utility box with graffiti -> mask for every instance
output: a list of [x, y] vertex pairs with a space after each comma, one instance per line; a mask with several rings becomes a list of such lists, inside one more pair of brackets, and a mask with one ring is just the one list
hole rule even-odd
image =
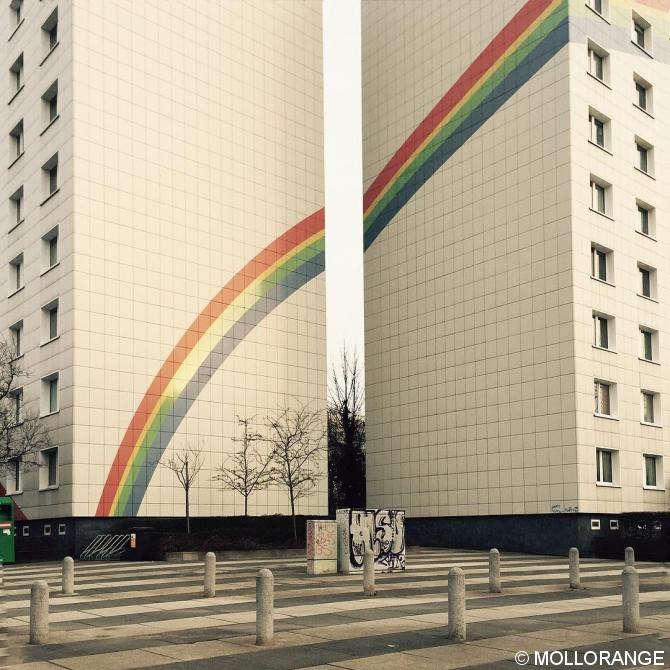
[[306, 545], [307, 575], [337, 574], [337, 522], [330, 520], [306, 520]]
[[371, 548], [375, 555], [375, 567], [377, 571], [405, 570], [405, 510], [373, 509], [364, 509], [353, 508], [336, 510], [336, 517], [338, 529], [338, 571], [345, 574], [362, 570], [365, 548]]

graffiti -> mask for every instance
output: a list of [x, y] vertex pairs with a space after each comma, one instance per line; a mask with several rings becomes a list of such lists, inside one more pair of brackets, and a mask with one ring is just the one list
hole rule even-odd
[[578, 513], [578, 507], [576, 506], [562, 507], [558, 504], [556, 504], [551, 507], [551, 513]]
[[374, 552], [376, 569], [384, 571], [405, 569], [405, 514], [403, 510], [338, 509], [336, 515], [340, 537], [338, 552], [338, 571], [343, 572], [350, 572], [362, 569], [365, 550], [369, 548]]
[[307, 574], [335, 574], [337, 570], [337, 525], [335, 521], [329, 520], [308, 520], [306, 531], [307, 539], [306, 546]]

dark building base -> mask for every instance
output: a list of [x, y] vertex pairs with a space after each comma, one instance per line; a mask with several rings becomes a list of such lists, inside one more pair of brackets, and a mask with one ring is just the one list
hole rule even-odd
[[[16, 541], [16, 562], [59, 560], [68, 555], [78, 559], [94, 539], [105, 534], [121, 536], [134, 534], [134, 548], [127, 542], [123, 543], [123, 551], [112, 558], [116, 560], [162, 560], [167, 552], [178, 551], [210, 551], [268, 549], [294, 547], [292, 520], [290, 516], [271, 515], [243, 517], [197, 517], [191, 519], [191, 535], [185, 533], [185, 518], [163, 517], [142, 517], [108, 518], [88, 517], [64, 518], [17, 521], [15, 525]], [[298, 547], [305, 547], [305, 523], [307, 518], [324, 518], [326, 517], [296, 517]]]
[[642, 512], [609, 515], [576, 513], [523, 515], [502, 515], [459, 517], [407, 518], [406, 538], [408, 545], [428, 546], [487, 550], [494, 547], [504, 551], [538, 554], [566, 555], [571, 547], [578, 547], [581, 556], [623, 559], [625, 547], [633, 546], [638, 560], [670, 561], [670, 513], [651, 513]]

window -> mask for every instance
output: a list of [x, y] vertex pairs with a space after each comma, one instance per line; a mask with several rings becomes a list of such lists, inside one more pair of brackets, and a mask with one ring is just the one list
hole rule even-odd
[[595, 78], [604, 83], [608, 83], [609, 79], [609, 53], [601, 47], [590, 40], [589, 39], [587, 44], [588, 52], [588, 72]]
[[647, 361], [654, 362], [656, 361], [658, 349], [658, 331], [640, 325], [641, 347], [641, 353], [640, 358]]
[[658, 405], [660, 404], [660, 398], [659, 394], [651, 391], [642, 390], [641, 394], [642, 408], [642, 422], [648, 424], [657, 424], [657, 419], [660, 414]]
[[589, 138], [591, 142], [604, 149], [608, 150], [611, 145], [610, 130], [610, 119], [606, 117], [594, 109], [590, 107], [589, 114], [590, 134]]
[[66, 533], [66, 524], [64, 523], [59, 523], [58, 528], [58, 534], [61, 535], [65, 535]]
[[43, 530], [43, 534], [46, 536], [50, 536], [51, 534], [51, 524], [44, 524]]
[[655, 211], [653, 207], [639, 200], [636, 200], [636, 204], [638, 215], [638, 224], [637, 231], [646, 236], [654, 238], [655, 236]]
[[22, 20], [22, 10], [23, 0], [12, 0], [9, 4], [12, 24], [15, 28], [19, 26]]
[[588, 6], [594, 11], [600, 15], [604, 17], [607, 9], [607, 0], [588, 0]]
[[48, 196], [46, 197], [53, 195], [58, 189], [58, 153], [55, 153], [42, 167], [42, 169], [46, 179], [46, 189]]
[[10, 294], [19, 290], [24, 287], [23, 254], [20, 254], [10, 262]]
[[608, 249], [594, 243], [592, 243], [591, 252], [591, 277], [604, 282], [613, 283], [613, 253]]
[[22, 423], [23, 419], [23, 388], [15, 389], [10, 392], [10, 397], [12, 404], [12, 418], [14, 425], [18, 425]]
[[10, 196], [10, 207], [12, 211], [10, 215], [10, 223], [12, 228], [23, 221], [23, 185]]
[[636, 136], [635, 141], [637, 156], [637, 168], [643, 172], [652, 175], [653, 173], [653, 146]]
[[40, 489], [53, 488], [58, 486], [58, 447], [54, 447], [42, 451], [39, 475], [39, 483]]
[[23, 343], [23, 321], [19, 321], [10, 327], [11, 343], [13, 350], [14, 357], [17, 358], [23, 355], [23, 351], [22, 347]]
[[59, 262], [58, 245], [58, 233], [59, 229], [57, 225], [49, 231], [42, 237], [43, 245], [43, 264], [45, 267], [45, 271], [54, 267]]
[[59, 411], [59, 374], [56, 372], [43, 378], [42, 379], [42, 415], [47, 415]]
[[55, 299], [42, 308], [43, 317], [42, 321], [43, 325], [43, 342], [46, 343], [58, 337], [58, 313], [59, 303], [58, 299]]
[[651, 114], [653, 110], [652, 101], [652, 87], [650, 83], [636, 74], [634, 74], [635, 92], [635, 97], [634, 104], [639, 108]]
[[20, 120], [10, 132], [10, 159], [13, 161], [20, 157], [24, 151], [24, 141], [23, 120]]
[[44, 23], [42, 26], [43, 36], [43, 40], [45, 47], [45, 59], [58, 44], [58, 8], [56, 8]]
[[23, 537], [28, 537], [29, 535], [29, 527], [28, 525], [24, 525], [22, 528], [22, 533]]
[[591, 530], [600, 530], [601, 528], [601, 523], [600, 519], [591, 519], [590, 524]]
[[633, 43], [647, 52], [651, 51], [651, 24], [635, 12], [632, 13], [632, 24], [633, 32], [632, 39]]
[[611, 350], [613, 351], [615, 346], [615, 341], [614, 334], [615, 330], [614, 325], [614, 317], [593, 311], [593, 324], [594, 328], [593, 337], [593, 345], [599, 348]]
[[610, 184], [591, 174], [590, 180], [591, 192], [591, 209], [597, 212], [611, 217], [612, 204], [611, 201], [611, 184]]
[[7, 493], [12, 494], [22, 493], [22, 482], [23, 466], [21, 458], [14, 458], [9, 461], [7, 468]]
[[618, 519], [611, 519], [609, 523], [610, 530], [619, 530], [619, 523]]
[[640, 276], [640, 284], [639, 295], [647, 298], [654, 299], [656, 298], [656, 270], [649, 266], [638, 263], [638, 269]]
[[11, 83], [10, 90], [12, 93], [12, 97], [18, 93], [23, 88], [23, 54], [21, 54], [10, 67], [10, 75]]
[[598, 380], [594, 380], [594, 388], [595, 414], [600, 416], [611, 417], [615, 414], [613, 412], [614, 404], [614, 393], [615, 385], [608, 382]]
[[42, 96], [44, 111], [43, 117], [45, 125], [47, 126], [57, 118], [58, 114], [58, 79], [52, 83]]
[[644, 486], [651, 488], [663, 488], [662, 461], [662, 456], [651, 454], [643, 454], [644, 464]]
[[597, 448], [596, 453], [597, 474], [596, 481], [601, 484], [615, 484], [615, 452], [610, 450]]

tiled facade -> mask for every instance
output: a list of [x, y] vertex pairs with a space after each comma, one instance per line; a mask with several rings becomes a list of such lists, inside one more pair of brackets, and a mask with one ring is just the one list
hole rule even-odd
[[[670, 269], [666, 204], [668, 131], [664, 120], [670, 110], [669, 2], [590, 1], [412, 2], [363, 2], [363, 125], [366, 220], [379, 218], [378, 176], [388, 170], [416, 183], [398, 196], [366, 245], [365, 271], [368, 506], [406, 508], [409, 518], [514, 514], [660, 512], [668, 509], [670, 389], [667, 376], [669, 323], [664, 313]], [[610, 418], [595, 413], [595, 382], [610, 382]], [[592, 248], [605, 251], [609, 273], [604, 282], [592, 277]], [[589, 45], [605, 56], [603, 81], [589, 72]], [[646, 486], [644, 455], [656, 456], [656, 486]], [[425, 136], [449, 109], [455, 130]], [[608, 339], [594, 339], [594, 317], [608, 317]], [[642, 327], [653, 331], [653, 362], [645, 361]], [[635, 44], [634, 20], [649, 34], [646, 51]], [[650, 270], [651, 299], [642, 296], [640, 267]], [[642, 391], [653, 391], [654, 418], [644, 414]], [[650, 232], [641, 235], [639, 205], [650, 211]], [[650, 89], [647, 110], [641, 109], [636, 79]], [[640, 170], [636, 137], [647, 150], [648, 174]], [[598, 213], [598, 192], [591, 183], [605, 186], [606, 213]], [[603, 149], [591, 115], [605, 121]], [[415, 169], [420, 151], [433, 155]], [[605, 452], [600, 469], [595, 466], [598, 448]]]
[[[2, 206], [7, 245], [1, 257], [4, 266], [23, 253], [26, 287], [12, 296], [12, 269], [2, 272], [2, 332], [22, 319], [24, 360], [31, 376], [24, 390], [25, 407], [45, 409], [45, 376], [58, 372], [58, 411], [44, 419], [58, 448], [57, 487], [42, 486], [37, 469], [24, 472], [22, 491], [13, 497], [28, 518], [108, 515], [181, 516], [184, 496], [172, 473], [154, 464], [159, 455], [189, 443], [205, 450], [205, 465], [191, 495], [193, 516], [240, 515], [243, 499], [212, 482], [213, 469], [233, 450], [237, 415], [262, 419], [292, 399], [325, 408], [325, 312], [323, 280], [314, 268], [323, 262], [314, 241], [322, 230], [323, 180], [321, 10], [319, 2], [199, 2], [139, 3], [128, 0], [94, 3], [83, 0], [23, 0], [22, 22], [5, 46], [5, 73], [23, 52], [24, 86], [7, 107], [5, 134], [23, 118], [26, 153], [7, 170], [1, 186], [5, 202], [22, 185], [24, 189], [24, 221], [14, 228], [12, 203]], [[273, 488], [251, 497], [251, 514], [287, 512], [285, 493]], [[319, 514], [327, 510], [325, 475], [314, 495], [302, 500], [298, 511]], [[58, 9], [58, 44], [41, 64], [49, 38], [40, 27]], [[43, 235], [58, 225], [58, 264], [44, 273], [48, 242]], [[56, 79], [58, 83], [58, 118], [46, 129], [49, 105], [40, 98]], [[58, 298], [58, 336], [50, 341], [42, 308]], [[41, 167], [58, 152], [58, 190], [47, 202], [48, 175]], [[296, 249], [312, 253], [310, 263], [289, 265]], [[0, 156], [9, 166], [8, 142], [2, 142]], [[3, 21], [8, 37], [13, 27]]]

